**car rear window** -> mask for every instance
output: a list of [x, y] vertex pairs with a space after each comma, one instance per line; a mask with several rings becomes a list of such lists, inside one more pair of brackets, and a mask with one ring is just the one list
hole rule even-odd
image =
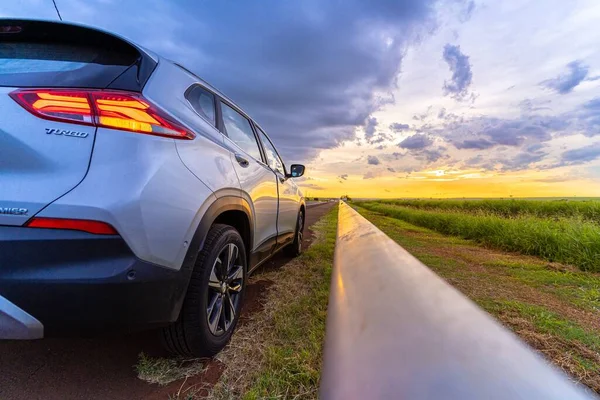
[[107, 86], [136, 61], [137, 55], [133, 52], [111, 52], [106, 49], [74, 44], [23, 42], [11, 42], [0, 42], [0, 86], [23, 87], [78, 87], [103, 88]]
[[207, 91], [198, 85], [195, 85], [188, 89], [185, 95], [187, 99], [197, 112], [204, 118], [210, 122], [214, 125], [215, 123], [215, 98], [213, 94]]

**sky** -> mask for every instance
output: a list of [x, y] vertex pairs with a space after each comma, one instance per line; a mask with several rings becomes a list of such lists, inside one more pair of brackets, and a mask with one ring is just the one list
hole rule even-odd
[[[596, 0], [504, 0], [328, 0], [193, 0], [55, 0], [64, 20], [87, 24], [116, 32], [190, 69], [231, 97], [266, 129], [287, 163], [305, 163], [308, 169], [299, 182], [308, 196], [396, 197], [512, 197], [600, 196], [600, 28], [600, 3]], [[0, 4], [0, 17], [58, 19], [51, 0], [23, 0]]]

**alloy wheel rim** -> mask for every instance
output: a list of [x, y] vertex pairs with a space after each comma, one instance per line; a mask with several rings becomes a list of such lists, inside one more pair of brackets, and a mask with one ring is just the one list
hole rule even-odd
[[228, 243], [220, 252], [212, 267], [208, 285], [207, 320], [209, 329], [213, 335], [220, 336], [229, 331], [237, 315], [239, 308], [240, 296], [243, 285], [244, 275], [244, 269], [240, 259], [240, 253], [238, 247], [232, 243]]

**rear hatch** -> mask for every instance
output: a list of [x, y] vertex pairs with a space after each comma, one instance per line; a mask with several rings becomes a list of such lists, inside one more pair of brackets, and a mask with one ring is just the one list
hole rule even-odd
[[0, 225], [22, 225], [47, 205], [71, 190], [85, 177], [93, 150], [96, 128], [90, 119], [90, 105], [76, 93], [82, 89], [117, 89], [140, 92], [156, 63], [136, 47], [117, 37], [97, 30], [73, 25], [40, 21], [0, 20]]

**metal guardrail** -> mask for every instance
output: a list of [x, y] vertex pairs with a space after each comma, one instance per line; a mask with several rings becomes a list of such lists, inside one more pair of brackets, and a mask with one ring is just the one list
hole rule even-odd
[[340, 201], [337, 239], [329, 302], [320, 393], [320, 399], [447, 399], [451, 400], [484, 399], [554, 399], [558, 400], [593, 399], [594, 395], [570, 382], [566, 376], [551, 366], [512, 333], [506, 329], [346, 204]]

